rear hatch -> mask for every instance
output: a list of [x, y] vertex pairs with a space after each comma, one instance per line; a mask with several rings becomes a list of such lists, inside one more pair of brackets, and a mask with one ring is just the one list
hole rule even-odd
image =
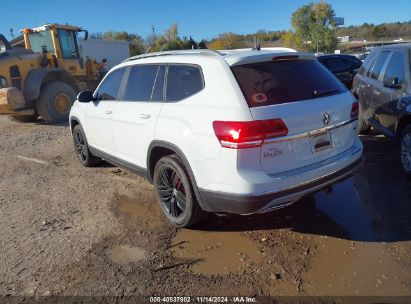
[[282, 120], [288, 130], [277, 137], [266, 138], [260, 149], [261, 166], [266, 173], [275, 175], [312, 165], [341, 154], [353, 146], [356, 136], [356, 124], [353, 120], [357, 114], [357, 104], [348, 89], [315, 59], [313, 55], [293, 54], [274, 56], [268, 61], [241, 64], [241, 62], [230, 66], [248, 104], [254, 120], [263, 121], [278, 119]]

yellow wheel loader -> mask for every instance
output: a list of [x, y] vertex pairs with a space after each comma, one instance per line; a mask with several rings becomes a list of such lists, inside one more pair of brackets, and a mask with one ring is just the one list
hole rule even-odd
[[10, 115], [15, 119], [21, 121], [31, 121], [40, 116], [49, 123], [56, 123], [66, 121], [72, 104], [76, 97], [77, 92], [87, 89], [95, 89], [101, 76], [102, 63], [98, 63], [92, 58], [83, 59], [80, 53], [77, 37], [79, 32], [85, 32], [85, 39], [87, 39], [87, 32], [78, 27], [66, 25], [52, 24], [47, 24], [37, 28], [23, 29], [21, 39], [12, 46], [3, 35], [0, 35], [0, 114]]

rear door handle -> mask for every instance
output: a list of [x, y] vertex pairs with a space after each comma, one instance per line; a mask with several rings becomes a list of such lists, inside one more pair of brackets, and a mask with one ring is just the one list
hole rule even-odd
[[140, 118], [143, 119], [148, 119], [152, 116], [149, 114], [140, 114]]
[[107, 114], [112, 114], [112, 110], [105, 110], [104, 113]]

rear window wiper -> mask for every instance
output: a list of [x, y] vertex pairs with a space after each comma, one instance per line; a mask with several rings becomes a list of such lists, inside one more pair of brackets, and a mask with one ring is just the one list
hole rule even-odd
[[318, 90], [314, 90], [312, 93], [313, 96], [317, 97], [331, 95], [335, 93], [337, 93], [341, 91], [338, 89], [331, 89], [329, 90], [320, 91]]

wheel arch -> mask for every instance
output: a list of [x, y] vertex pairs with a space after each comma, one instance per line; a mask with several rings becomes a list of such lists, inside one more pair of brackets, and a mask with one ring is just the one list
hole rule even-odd
[[40, 96], [41, 88], [44, 85], [54, 81], [64, 82], [71, 86], [74, 90], [78, 91], [78, 87], [76, 82], [74, 78], [65, 70], [61, 68], [50, 68], [46, 69], [35, 69], [30, 71], [24, 83], [23, 94], [27, 102], [32, 102]]
[[80, 125], [81, 127], [80, 120], [75, 116], [71, 116], [69, 120], [69, 122], [71, 133], [72, 133], [74, 128], [76, 125]]
[[400, 137], [404, 128], [408, 125], [411, 124], [411, 114], [407, 114], [407, 115], [402, 116], [400, 120], [397, 125], [396, 132], [396, 138], [399, 139], [400, 139]]
[[193, 173], [189, 163], [185, 155], [181, 149], [177, 146], [171, 143], [163, 141], [156, 140], [151, 142], [148, 149], [147, 158], [147, 178], [150, 183], [153, 183], [154, 168], [159, 159], [163, 157], [168, 155], [175, 154], [181, 159], [187, 172], [195, 194], [200, 207], [204, 209], [204, 205]]

